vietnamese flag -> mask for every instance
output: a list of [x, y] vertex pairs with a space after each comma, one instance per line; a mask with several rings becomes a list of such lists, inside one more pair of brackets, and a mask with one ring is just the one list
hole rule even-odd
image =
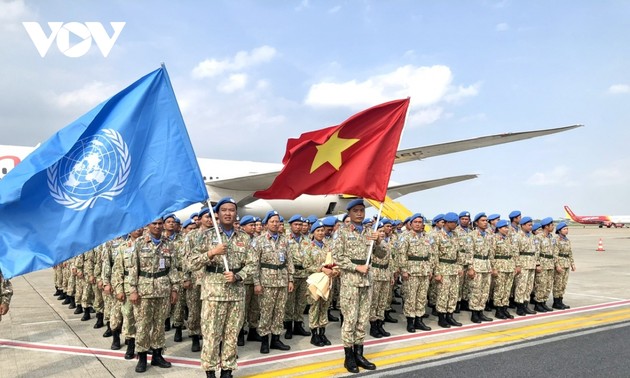
[[283, 161], [284, 167], [268, 189], [254, 193], [255, 197], [263, 199], [294, 199], [303, 194], [317, 195], [332, 194], [348, 194], [384, 202], [392, 169], [410, 100], [406, 98], [377, 105], [354, 115], [339, 125], [302, 134], [298, 139], [288, 139], [287, 148]]

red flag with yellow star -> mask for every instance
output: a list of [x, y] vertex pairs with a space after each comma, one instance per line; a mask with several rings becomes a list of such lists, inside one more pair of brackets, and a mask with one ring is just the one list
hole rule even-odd
[[289, 139], [283, 161], [284, 167], [268, 189], [254, 193], [255, 197], [263, 199], [294, 199], [303, 194], [319, 195], [328, 194], [349, 194], [380, 201], [384, 201], [395, 157], [409, 104], [409, 98], [380, 104], [356, 114], [339, 125], [302, 134], [298, 139]]

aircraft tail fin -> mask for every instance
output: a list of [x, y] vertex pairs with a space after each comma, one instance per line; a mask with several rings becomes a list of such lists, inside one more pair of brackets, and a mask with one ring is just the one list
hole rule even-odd
[[568, 217], [574, 221], [577, 221], [577, 217], [569, 207], [570, 206], [566, 205], [564, 207], [566, 213]]
[[[413, 214], [410, 210], [400, 203], [392, 200], [389, 196], [388, 195], [383, 203], [382, 217], [393, 219], [403, 220], [409, 216]], [[366, 199], [374, 208], [378, 209], [380, 205], [380, 202], [370, 199]]]

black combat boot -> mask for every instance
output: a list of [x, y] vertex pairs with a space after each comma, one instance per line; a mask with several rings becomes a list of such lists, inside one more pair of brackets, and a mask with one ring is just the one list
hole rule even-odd
[[406, 328], [407, 332], [411, 333], [415, 333], [414, 318], [412, 317], [406, 317], [407, 321], [407, 325]]
[[495, 318], [500, 319], [507, 319], [507, 317], [503, 312], [503, 307], [501, 306], [496, 306], [495, 317]]
[[216, 378], [215, 371], [213, 370], [209, 370], [211, 371], [206, 371], [206, 378]]
[[64, 292], [61, 289], [57, 288], [56, 287], [56, 292], [55, 290], [54, 296], [59, 296]]
[[380, 332], [376, 324], [376, 321], [370, 321], [370, 330], [369, 332], [370, 336], [374, 337], [375, 338], [380, 338], [383, 336]]
[[135, 338], [132, 338], [127, 341], [127, 347], [126, 352], [124, 357], [126, 360], [130, 360], [134, 358], [135, 356]]
[[446, 314], [444, 313], [438, 313], [438, 319], [439, 317], [438, 324], [439, 326], [443, 328], [449, 328], [452, 326], [447, 322], [446, 318]]
[[390, 323], [398, 323], [398, 320], [392, 317], [391, 314], [392, 311], [388, 310], [389, 311], [385, 311], [384, 316], [384, 321]]
[[563, 310], [566, 309], [570, 309], [570, 306], [567, 305], [563, 303], [563, 297], [560, 297], [559, 300], [559, 302]]
[[157, 366], [161, 368], [169, 368], [173, 365], [172, 364], [164, 359], [162, 355], [162, 348], [158, 348], [153, 351], [151, 363], [152, 366]]
[[295, 321], [293, 327], [293, 334], [296, 335], [307, 336], [311, 336], [311, 333], [307, 331], [303, 328], [303, 322], [301, 321]]
[[478, 318], [483, 322], [489, 322], [493, 321], [493, 319], [485, 315], [483, 310], [479, 311], [478, 312]]
[[391, 336], [391, 333], [390, 333], [383, 329], [384, 323], [382, 320], [376, 320], [376, 324], [379, 332], [382, 336], [387, 337]]
[[63, 295], [58, 298], [61, 299], [62, 299], [63, 296], [63, 300], [62, 305], [69, 305], [74, 297], [75, 296], [66, 295], [64, 298]]
[[315, 346], [322, 347], [324, 346], [324, 344], [319, 335], [317, 331], [317, 329], [311, 329], [311, 338], [310, 343]]
[[258, 334], [256, 328], [254, 328], [250, 327], [249, 330], [247, 338], [247, 341], [254, 341], [261, 342], [262, 340], [261, 336]]
[[552, 308], [548, 307], [546, 302], [542, 302], [541, 305], [547, 312], [552, 312], [553, 310]]
[[110, 321], [106, 322], [106, 327], [107, 327], [103, 335], [101, 335], [105, 338], [110, 337], [113, 335], [110, 326]]
[[75, 306], [75, 311], [72, 313], [77, 314], [83, 314], [84, 312], [84, 310], [81, 304], [79, 304]]
[[191, 352], [199, 352], [201, 351], [200, 340], [200, 336], [198, 335], [192, 335], [192, 339]]
[[352, 347], [344, 347], [345, 358], [344, 362], [344, 366], [347, 370], [348, 372], [355, 373], [359, 373], [359, 372]]
[[462, 324], [456, 321], [453, 316], [453, 313], [447, 313], [446, 315], [446, 319], [447, 321], [450, 325], [459, 327], [463, 325]]
[[536, 314], [537, 312], [529, 308], [529, 302], [525, 301], [524, 304], [524, 310], [526, 314]]
[[461, 301], [458, 301], [455, 308], [454, 313], [458, 313], [459, 315], [461, 308]]
[[467, 300], [462, 299], [460, 302], [460, 310], [463, 311], [471, 311], [469, 307], [469, 301]]
[[503, 306], [503, 314], [509, 319], [514, 319], [514, 317], [510, 312], [509, 313], [508, 306]]
[[437, 312], [436, 305], [430, 305], [430, 306], [432, 309], [431, 315], [436, 316], [434, 317], [439, 317], [439, 312]]
[[[244, 346], [245, 344], [245, 336], [244, 331], [242, 328], [239, 332], [237, 340], [237, 346]], [[177, 335], [177, 331], [176, 329], [176, 333]], [[180, 329], [180, 333], [181, 335], [181, 331]]]
[[[69, 301], [68, 305], [69, 304], [68, 308], [71, 309], [75, 309], [77, 307], [76, 303], [75, 298], [74, 296], [70, 296], [68, 300]], [[65, 304], [65, 301], [61, 303], [64, 304]]]
[[110, 349], [115, 350], [120, 350], [121, 348], [120, 334], [120, 330], [114, 330], [112, 331], [113, 339]]
[[532, 303], [535, 303], [534, 309], [536, 312], [540, 312], [543, 313], [547, 312], [545, 308], [542, 306], [542, 302], [536, 301]]
[[486, 303], [484, 310], [489, 312], [493, 310], [494, 308], [494, 304], [493, 300], [488, 300]]
[[285, 339], [292, 339], [293, 334], [292, 321], [284, 321], [283, 324], [284, 324], [284, 328], [286, 331], [285, 335]]
[[519, 316], [526, 316], [525, 307], [524, 303], [516, 303], [516, 314]]
[[221, 371], [220, 378], [231, 378], [233, 377], [232, 372], [232, 370], [227, 370], [221, 369]]
[[415, 317], [414, 326], [414, 327], [416, 330], [429, 331], [431, 330], [431, 328], [423, 323], [422, 317]]
[[329, 339], [325, 336], [325, 332], [326, 328], [324, 327], [320, 327], [319, 330], [319, 335], [321, 340], [324, 344], [325, 345], [331, 345], [331, 343]]
[[[175, 342], [182, 342], [182, 327], [180, 326], [176, 327], [175, 326], [174, 341]], [[239, 343], [240, 341], [240, 336], [241, 338], [242, 329], [240, 334], [239, 332]], [[238, 345], [241, 346], [241, 344]]]
[[171, 324], [170, 317], [166, 317], [164, 325], [165, 331], [166, 332], [171, 330]]
[[64, 292], [62, 292], [58, 297], [57, 299], [60, 300], [64, 300], [68, 297], [66, 293]]
[[510, 297], [509, 299], [509, 303], [508, 307], [512, 309], [516, 308], [516, 302], [514, 301], [514, 297]]
[[266, 336], [261, 336], [261, 342], [260, 353], [263, 354], [268, 354], [269, 352], [269, 335], [264, 335]]
[[376, 369], [376, 365], [367, 360], [363, 355], [363, 345], [354, 345], [354, 355], [356, 363], [358, 366], [368, 370], [374, 370]]
[[97, 320], [93, 328], [96, 329], [102, 328], [104, 325], [104, 321], [103, 323], [104, 317], [104, 313], [100, 312], [95, 314], [97, 315], [96, 316]]
[[90, 311], [90, 307], [86, 307], [84, 310], [83, 315], [81, 319], [81, 321], [86, 321], [91, 319]]
[[136, 366], [135, 370], [137, 373], [141, 373], [146, 372], [147, 366], [147, 352], [139, 352], [138, 355], [138, 362]]
[[338, 322], [339, 320], [339, 318], [335, 316], [330, 312], [333, 310], [329, 309], [328, 309], [327, 313], [328, 317], [328, 321], [331, 322]]
[[280, 339], [280, 335], [274, 335], [272, 334], [271, 340], [269, 348], [271, 349], [275, 349], [285, 351], [290, 350], [290, 346], [283, 344]]
[[471, 318], [471, 322], [476, 323], [481, 323], [481, 319], [480, 321], [478, 314], [478, 311], [472, 310]]

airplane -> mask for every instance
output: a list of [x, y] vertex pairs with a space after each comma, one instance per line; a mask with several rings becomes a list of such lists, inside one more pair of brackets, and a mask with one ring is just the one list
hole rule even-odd
[[600, 229], [604, 227], [610, 228], [613, 226], [616, 228], [623, 228], [625, 224], [630, 224], [630, 215], [616, 216], [601, 215], [595, 216], [587, 216], [577, 215], [570, 209], [568, 205], [565, 205], [564, 208], [569, 217], [575, 222], [582, 224], [598, 224]]
[[[252, 196], [255, 191], [268, 188], [282, 168], [283, 164], [246, 161], [241, 161], [198, 158], [198, 163], [212, 202], [224, 197], [233, 197], [237, 202], [240, 215], [247, 214], [263, 217], [269, 210], [276, 210], [286, 218], [296, 213], [305, 214], [313, 214], [319, 217], [341, 214], [349, 202], [356, 197], [341, 194], [321, 195], [302, 195], [294, 200], [261, 200]], [[457, 141], [400, 150], [396, 153], [395, 164], [425, 159], [431, 157], [517, 141], [571, 130], [583, 125], [573, 125], [563, 127], [530, 131], [498, 134]], [[468, 174], [402, 184], [390, 181], [387, 194], [390, 200], [412, 193], [477, 178], [477, 174]], [[0, 145], [0, 180], [36, 147]], [[181, 211], [177, 214], [189, 214], [200, 209], [198, 204]]]

